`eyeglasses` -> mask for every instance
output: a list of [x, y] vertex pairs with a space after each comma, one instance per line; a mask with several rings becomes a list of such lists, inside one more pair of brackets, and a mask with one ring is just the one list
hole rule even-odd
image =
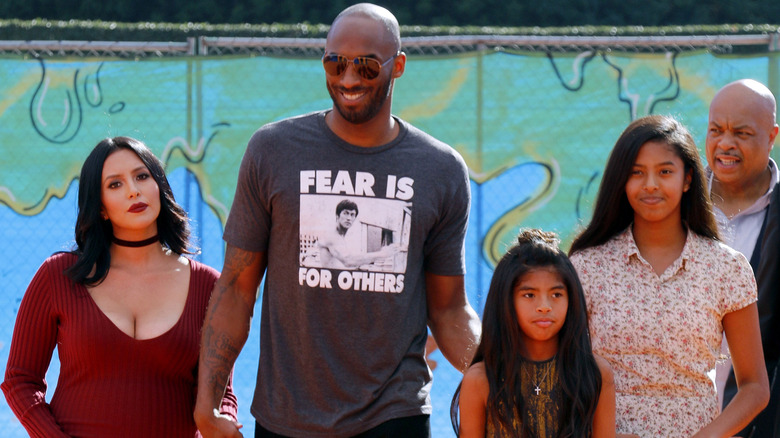
[[340, 76], [345, 72], [349, 64], [353, 64], [357, 73], [363, 78], [367, 80], [375, 79], [379, 74], [382, 68], [402, 53], [400, 51], [381, 64], [377, 59], [368, 57], [357, 57], [350, 59], [342, 55], [330, 54], [326, 54], [322, 59], [324, 68], [327, 74], [333, 76]]

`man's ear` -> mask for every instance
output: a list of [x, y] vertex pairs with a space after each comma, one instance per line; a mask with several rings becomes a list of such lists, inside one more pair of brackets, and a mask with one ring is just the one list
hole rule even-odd
[[393, 73], [392, 77], [395, 79], [401, 77], [405, 71], [406, 55], [402, 50], [399, 55], [394, 59], [394, 66]]

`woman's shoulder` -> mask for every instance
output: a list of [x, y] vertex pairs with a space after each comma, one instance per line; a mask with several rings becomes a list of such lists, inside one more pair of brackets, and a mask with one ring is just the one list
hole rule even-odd
[[573, 264], [577, 267], [589, 265], [599, 265], [603, 266], [612, 260], [616, 258], [623, 253], [617, 245], [616, 247], [616, 238], [614, 237], [602, 244], [585, 248], [573, 253], [569, 257]]
[[54, 253], [46, 259], [45, 263], [74, 263], [78, 259], [78, 255], [76, 253], [69, 251], [59, 251]]
[[616, 233], [601, 243], [583, 248], [572, 254], [572, 256], [577, 254], [590, 255], [621, 249], [630, 245], [631, 240], [633, 239], [630, 231], [630, 227]]
[[486, 400], [489, 392], [489, 383], [486, 372], [484, 362], [480, 361], [471, 365], [464, 374], [461, 389], [461, 391], [475, 394], [479, 396], [478, 398]]
[[78, 255], [71, 252], [60, 251], [62, 252], [56, 252], [47, 258], [42, 264], [39, 270], [45, 270], [50, 269], [55, 272], [62, 273], [66, 269], [72, 266], [78, 259]]
[[48, 257], [38, 268], [33, 279], [29, 283], [26, 294], [42, 294], [48, 297], [57, 296], [70, 296], [77, 284], [64, 272], [69, 268], [77, 261], [78, 255], [68, 252], [57, 252]]
[[464, 374], [464, 378], [468, 377], [472, 379], [479, 379], [483, 378], [486, 379], [486, 371], [484, 362], [480, 361], [473, 364], [469, 366], [469, 367]]
[[196, 272], [200, 275], [205, 275], [219, 277], [219, 271], [212, 267], [202, 262], [189, 258], [187, 259], [191, 267], [192, 272]]
[[749, 263], [743, 254], [727, 245], [722, 241], [702, 236], [694, 232], [695, 233], [691, 233], [702, 257], [713, 260], [728, 263], [745, 264], [749, 265]]
[[712, 288], [720, 291], [724, 300], [731, 301], [739, 297], [747, 296], [748, 301], [755, 301], [756, 287], [756, 282], [753, 270], [747, 258], [738, 251], [717, 240], [699, 236], [694, 233], [698, 243], [690, 258], [691, 265], [690, 269], [702, 275]]
[[185, 258], [190, 266], [192, 284], [198, 286], [203, 286], [209, 290], [209, 292], [220, 275], [219, 271], [212, 267], [201, 262], [189, 258]]
[[598, 368], [602, 377], [602, 385], [614, 385], [614, 376], [612, 368], [609, 362], [604, 358], [594, 353], [594, 358], [596, 362]]

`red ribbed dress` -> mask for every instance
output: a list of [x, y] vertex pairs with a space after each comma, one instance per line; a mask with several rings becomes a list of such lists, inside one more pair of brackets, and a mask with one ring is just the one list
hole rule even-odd
[[[191, 273], [188, 297], [181, 317], [169, 331], [153, 339], [137, 340], [120, 331], [97, 306], [83, 285], [74, 283], [62, 272], [76, 261], [76, 256], [61, 252], [46, 260], [30, 283], [19, 308], [2, 389], [10, 407], [32, 437], [199, 437], [193, 418], [201, 327], [210, 295], [218, 274], [214, 269], [191, 260]], [[58, 349], [61, 366], [57, 385], [49, 405], [45, 400], [46, 385], [45, 376], [55, 345]], [[235, 418], [237, 411], [236, 399], [229, 385], [222, 407], [223, 412]]]

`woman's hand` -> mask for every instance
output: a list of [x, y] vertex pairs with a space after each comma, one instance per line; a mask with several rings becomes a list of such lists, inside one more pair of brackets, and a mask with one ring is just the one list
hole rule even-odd
[[229, 416], [221, 413], [215, 408], [212, 416], [196, 416], [195, 420], [199, 430], [204, 438], [233, 438], [244, 437], [240, 430], [243, 426]]

